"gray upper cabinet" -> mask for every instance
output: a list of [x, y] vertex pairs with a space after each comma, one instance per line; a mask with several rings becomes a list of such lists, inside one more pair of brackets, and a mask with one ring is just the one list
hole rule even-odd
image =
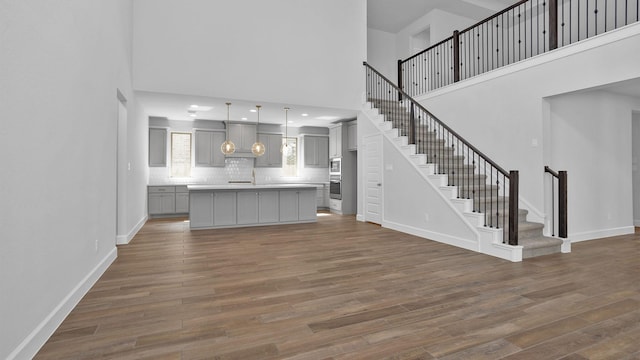
[[348, 123], [347, 127], [348, 137], [347, 146], [347, 150], [352, 151], [356, 151], [357, 149], [357, 121], [353, 121]]
[[314, 168], [329, 168], [329, 139], [325, 136], [314, 136], [304, 135], [304, 166]]
[[338, 158], [342, 157], [342, 148], [343, 144], [342, 139], [343, 136], [342, 131], [342, 124], [329, 128], [329, 158]]
[[200, 167], [225, 167], [225, 157], [220, 148], [226, 137], [226, 133], [219, 131], [211, 131], [197, 130], [195, 133], [195, 166]]
[[256, 140], [256, 124], [244, 124], [232, 123], [228, 124], [229, 128], [229, 135], [230, 139], [234, 142], [235, 146], [235, 151], [239, 153], [251, 153], [251, 148], [253, 144]]
[[160, 128], [149, 128], [149, 167], [166, 167], [167, 163], [167, 157], [166, 153], [167, 147], [167, 130]]
[[282, 154], [280, 150], [282, 142], [282, 134], [258, 134], [258, 140], [262, 142], [265, 146], [265, 154], [261, 156], [256, 158], [256, 167], [282, 167]]

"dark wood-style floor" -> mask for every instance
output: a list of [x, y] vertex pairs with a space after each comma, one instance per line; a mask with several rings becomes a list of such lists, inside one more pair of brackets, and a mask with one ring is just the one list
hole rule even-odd
[[185, 220], [150, 220], [129, 245], [119, 247], [117, 259], [40, 351], [36, 359], [409, 359], [640, 359], [640, 234], [573, 244], [572, 254], [558, 254], [513, 263], [359, 222], [348, 216], [327, 215], [319, 217], [319, 223], [236, 229], [190, 231]]

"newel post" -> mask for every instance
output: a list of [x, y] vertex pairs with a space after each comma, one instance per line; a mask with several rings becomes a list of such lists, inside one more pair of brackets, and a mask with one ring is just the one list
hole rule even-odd
[[458, 82], [460, 79], [460, 50], [459, 31], [455, 30], [453, 33], [453, 40], [452, 38], [453, 46], [453, 72], [454, 82]]
[[559, 196], [559, 210], [559, 238], [567, 238], [568, 234], [567, 217], [568, 219], [567, 184], [567, 171], [558, 171], [559, 179], [558, 188]]
[[557, 0], [549, 0], [549, 7], [548, 11], [549, 19], [549, 50], [557, 49], [558, 45], [558, 5]]
[[519, 182], [519, 173], [515, 170], [511, 170], [509, 177], [509, 234], [508, 245], [518, 245], [518, 216]]

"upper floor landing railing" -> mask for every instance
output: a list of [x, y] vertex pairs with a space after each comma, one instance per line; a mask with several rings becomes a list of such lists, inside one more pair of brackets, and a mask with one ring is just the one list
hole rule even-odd
[[461, 80], [469, 78], [543, 53], [635, 22], [640, 20], [640, 0], [523, 0], [461, 31], [454, 31], [452, 36], [404, 60], [398, 60], [398, 85], [404, 92], [414, 97]]

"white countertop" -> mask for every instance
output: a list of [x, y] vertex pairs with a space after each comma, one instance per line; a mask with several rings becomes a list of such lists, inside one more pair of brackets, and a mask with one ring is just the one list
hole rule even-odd
[[196, 190], [242, 190], [265, 189], [288, 189], [317, 188], [319, 184], [307, 184], [300, 183], [296, 184], [255, 184], [257, 185], [249, 184], [234, 184], [212, 185], [188, 185], [187, 187], [189, 191]]

